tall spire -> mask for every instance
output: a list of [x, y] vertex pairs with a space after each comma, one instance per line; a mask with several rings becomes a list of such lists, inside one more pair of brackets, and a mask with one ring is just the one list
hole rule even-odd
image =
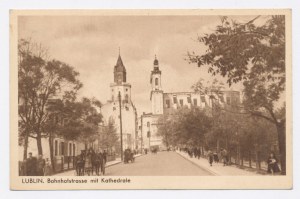
[[126, 69], [123, 63], [120, 53], [120, 46], [119, 48], [119, 53], [118, 57], [117, 62], [114, 68], [114, 82], [118, 83], [119, 84], [123, 82], [126, 82]]

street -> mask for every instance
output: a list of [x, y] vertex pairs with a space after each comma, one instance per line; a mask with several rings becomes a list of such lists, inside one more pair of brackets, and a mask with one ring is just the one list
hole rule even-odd
[[185, 159], [179, 155], [175, 152], [159, 152], [156, 154], [149, 154], [141, 156], [135, 159], [135, 162], [126, 164], [121, 163], [107, 168], [106, 171], [106, 176], [192, 176], [211, 175], [210, 173], [204, 170]]

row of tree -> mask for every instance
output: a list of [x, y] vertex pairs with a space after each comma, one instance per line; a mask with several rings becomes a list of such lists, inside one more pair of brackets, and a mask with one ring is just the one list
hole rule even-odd
[[[209, 142], [210, 138], [220, 138], [225, 137], [227, 147], [232, 143], [236, 142], [234, 137], [238, 138], [239, 148], [240, 151], [253, 150], [259, 151], [259, 148], [265, 145], [270, 147], [269, 141], [272, 141], [274, 136], [273, 132], [277, 132], [275, 140], [278, 144], [282, 171], [282, 174], [286, 175], [286, 118], [285, 103], [278, 103], [281, 101], [285, 102], [286, 75], [285, 70], [286, 65], [285, 58], [286, 54], [285, 23], [285, 16], [281, 15], [277, 16], [256, 16], [247, 22], [240, 22], [225, 16], [220, 17], [220, 24], [216, 26], [212, 33], [201, 35], [197, 38], [202, 48], [206, 48], [205, 54], [198, 54], [194, 52], [188, 52], [186, 60], [190, 63], [196, 63], [198, 67], [206, 67], [211, 76], [220, 75], [226, 78], [229, 86], [241, 82], [243, 85], [243, 112], [238, 109], [218, 111], [213, 110], [210, 118], [199, 111], [193, 110], [187, 115], [196, 121], [198, 120], [192, 115], [196, 114], [204, 120], [211, 121], [210, 133], [206, 133], [208, 128], [207, 124], [198, 123], [190, 124], [193, 129], [187, 129], [184, 123], [184, 119], [178, 123], [178, 131], [170, 126], [163, 128], [175, 130], [175, 140], [179, 140], [183, 139], [187, 142], [201, 142], [202, 137], [206, 137], [205, 141]], [[200, 81], [193, 89], [209, 95], [212, 100], [218, 93], [220, 86], [204, 87]], [[185, 110], [175, 115], [186, 115]], [[179, 121], [175, 119], [169, 120], [164, 117], [163, 121]], [[197, 137], [191, 140], [186, 138], [193, 135]], [[173, 140], [165, 139], [168, 142]], [[171, 137], [167, 134], [167, 138]]]
[[[42, 139], [47, 138], [49, 142], [50, 155], [53, 168], [54, 170], [53, 139], [59, 137], [69, 140], [78, 140], [82, 142], [86, 145], [95, 141], [99, 136], [99, 132], [102, 134], [100, 144], [106, 148], [112, 148], [117, 142], [118, 139], [113, 119], [109, 121], [108, 126], [103, 127], [103, 119], [100, 110], [102, 105], [100, 101], [94, 99], [83, 98], [77, 101], [77, 95], [79, 90], [83, 85], [79, 79], [79, 73], [72, 67], [67, 64], [57, 60], [50, 60], [47, 51], [42, 45], [35, 43], [30, 40], [20, 39], [18, 45], [18, 101], [19, 107], [18, 111], [19, 115], [19, 145], [24, 146], [24, 152], [23, 159], [27, 159], [27, 151], [29, 142], [29, 138], [35, 139], [39, 155], [43, 155]], [[102, 123], [102, 128], [99, 127]]]

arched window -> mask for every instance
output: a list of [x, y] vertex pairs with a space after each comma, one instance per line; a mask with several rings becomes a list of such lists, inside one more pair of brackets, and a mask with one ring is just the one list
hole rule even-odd
[[158, 78], [155, 78], [155, 85], [158, 86]]

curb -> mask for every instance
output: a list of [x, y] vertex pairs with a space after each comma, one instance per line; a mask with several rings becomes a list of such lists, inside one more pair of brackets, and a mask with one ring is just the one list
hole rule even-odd
[[182, 157], [183, 158], [187, 160], [193, 164], [206, 171], [210, 173], [215, 176], [220, 176], [218, 173], [214, 172], [209, 169], [203, 167], [189, 159], [180, 153], [176, 151], [176, 153]]

